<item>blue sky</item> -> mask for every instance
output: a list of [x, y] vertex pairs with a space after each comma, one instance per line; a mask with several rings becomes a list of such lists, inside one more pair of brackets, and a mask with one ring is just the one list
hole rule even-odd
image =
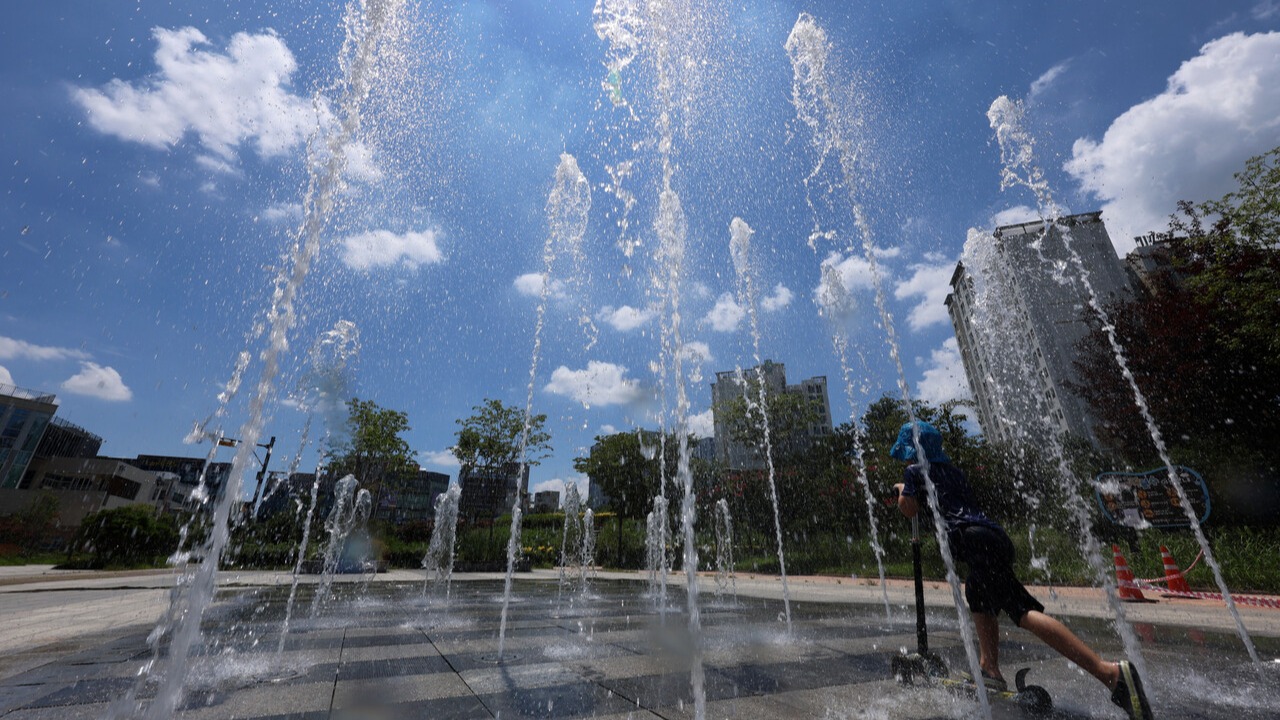
[[[999, 155], [984, 113], [1000, 94], [1025, 101], [1041, 164], [1061, 204], [1075, 211], [1102, 210], [1119, 251], [1130, 249], [1132, 235], [1161, 228], [1176, 200], [1220, 197], [1246, 158], [1280, 144], [1280, 8], [1277, 1], [1140, 3], [901, 2], [696, 2], [695, 41], [683, 46], [696, 67], [680, 79], [692, 98], [675, 139], [675, 179], [689, 222], [689, 265], [681, 301], [686, 337], [706, 360], [690, 380], [695, 427], [704, 427], [713, 372], [752, 364], [750, 338], [732, 295], [736, 283], [728, 249], [729, 221], [740, 216], [754, 227], [763, 355], [786, 364], [791, 378], [827, 375], [837, 422], [850, 417], [830, 334], [813, 301], [822, 262], [855, 238], [846, 202], [818, 199], [818, 221], [838, 239], [811, 250], [805, 241], [814, 223], [801, 183], [817, 161], [790, 102], [792, 73], [783, 44], [802, 10], [824, 27], [858, 127], [863, 194], [914, 393], [936, 402], [966, 392], [941, 300], [969, 228], [1030, 218], [1031, 196], [999, 188]], [[204, 454], [182, 442], [194, 422], [210, 415], [240, 352], [262, 350], [251, 330], [266, 312], [308, 179], [304, 142], [317, 123], [313, 96], [331, 113], [342, 41], [342, 3], [248, 3], [192, 10], [185, 4], [46, 2], [10, 7], [0, 37], [0, 168], [0, 381], [58, 393], [62, 416], [104, 436], [104, 454]], [[361, 337], [349, 392], [410, 413], [412, 444], [426, 467], [456, 474], [446, 455], [459, 417], [488, 397], [524, 404], [537, 299], [531, 295], [546, 233], [544, 208], [560, 153], [574, 154], [593, 191], [583, 268], [558, 265], [534, 395], [534, 410], [548, 414], [555, 453], [531, 475], [533, 487], [553, 487], [574, 477], [570, 463], [598, 433], [655, 423], [650, 395], [658, 344], [649, 279], [658, 178], [650, 68], [642, 55], [621, 77], [629, 108], [615, 108], [602, 88], [606, 47], [592, 28], [591, 2], [433, 2], [417, 7], [396, 32], [395, 57], [367, 100], [345, 191], [309, 280], [267, 432], [281, 437], [277, 458], [295, 453], [304, 416], [286, 397], [296, 388], [306, 349], [339, 319], [355, 322]], [[865, 285], [854, 324], [858, 404], [893, 390], [895, 378]], [[621, 203], [610, 187], [609, 167], [631, 160], [629, 232], [620, 239]], [[243, 419], [244, 390], [223, 422], [232, 435]], [[841, 254], [832, 258], [856, 285], [860, 263]], [[599, 338], [589, 350], [578, 319], [591, 317]], [[619, 239], [640, 242], [629, 258]]]

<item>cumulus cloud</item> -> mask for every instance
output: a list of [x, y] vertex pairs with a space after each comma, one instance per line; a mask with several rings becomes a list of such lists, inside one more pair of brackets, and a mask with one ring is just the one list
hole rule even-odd
[[714, 359], [707, 343], [699, 341], [689, 341], [684, 343], [681, 352], [681, 357], [685, 360], [698, 363], [704, 363], [712, 361]]
[[1040, 215], [1037, 209], [1024, 205], [1019, 205], [999, 211], [993, 214], [989, 221], [992, 229], [1010, 225], [1015, 225], [1040, 220]]
[[912, 273], [911, 277], [898, 283], [894, 290], [895, 297], [900, 300], [920, 298], [907, 315], [907, 322], [912, 330], [919, 331], [934, 325], [947, 322], [949, 318], [944, 302], [951, 288], [949, 282], [955, 267], [955, 261], [936, 257], [937, 262], [930, 264], [916, 264], [911, 267]]
[[588, 497], [589, 485], [589, 479], [584, 476], [575, 476], [567, 479], [559, 478], [533, 483], [529, 492], [534, 493], [552, 491], [559, 493], [559, 497], [562, 505], [565, 498], [565, 490], [568, 484], [576, 485], [580, 496], [585, 502]]
[[586, 369], [572, 370], [565, 366], [558, 367], [552, 374], [550, 382], [543, 388], [545, 392], [568, 397], [586, 406], [626, 405], [636, 403], [645, 398], [645, 392], [637, 381], [626, 377], [627, 368], [616, 364], [598, 361], [589, 361]]
[[1080, 182], [1082, 189], [1103, 201], [1102, 209], [1114, 244], [1122, 253], [1132, 249], [1134, 236], [1165, 229], [1178, 200], [1200, 201], [1219, 197], [1233, 187], [1232, 173], [1241, 170], [1246, 159], [1280, 144], [1280, 31], [1250, 35], [1237, 32], [1209, 42], [1169, 78], [1165, 91], [1130, 108], [1113, 121], [1100, 140], [1079, 138], [1064, 168]]
[[0, 385], [16, 385], [11, 374], [5, 366], [0, 366]]
[[460, 463], [453, 453], [451, 449], [434, 451], [427, 451], [420, 454], [427, 464], [433, 465], [439, 467], [459, 467]]
[[172, 147], [191, 132], [210, 154], [228, 161], [239, 145], [252, 142], [260, 156], [280, 155], [301, 143], [318, 122], [310, 99], [287, 89], [298, 64], [283, 40], [270, 31], [260, 34], [236, 33], [222, 53], [207, 49], [209, 38], [192, 26], [178, 29], [155, 28], [152, 32], [157, 44], [154, 56], [158, 72], [134, 84], [115, 78], [101, 88], [74, 88], [71, 96], [87, 113], [90, 126], [102, 133], [157, 148]]
[[302, 216], [302, 206], [297, 203], [278, 203], [265, 207], [261, 214], [262, 219], [272, 223], [290, 222], [300, 220]]
[[780, 310], [788, 306], [791, 302], [793, 298], [793, 292], [782, 284], [778, 283], [775, 287], [772, 294], [764, 297], [761, 301], [761, 308], [767, 312], [772, 312]]
[[701, 438], [707, 438], [714, 437], [714, 423], [712, 409], [708, 409], [703, 412], [688, 416], [688, 428], [690, 433], [695, 436]]
[[78, 360], [85, 360], [90, 357], [87, 353], [74, 349], [50, 346], [40, 346], [21, 340], [0, 336], [0, 360], [21, 359], [39, 361], [74, 359]]
[[606, 323], [621, 332], [628, 332], [649, 323], [655, 316], [654, 310], [648, 308], [642, 309], [624, 305], [619, 307], [605, 306], [596, 314], [596, 319]]
[[342, 262], [352, 269], [362, 270], [399, 264], [415, 269], [422, 265], [430, 265], [442, 262], [445, 258], [438, 245], [442, 233], [437, 227], [418, 232], [411, 231], [399, 234], [386, 230], [369, 231], [345, 238], [343, 242]]
[[853, 297], [855, 292], [868, 290], [873, 287], [870, 265], [863, 256], [851, 254], [847, 257], [838, 252], [831, 252], [822, 263], [822, 279], [812, 292], [814, 301], [825, 314], [835, 318], [847, 319], [851, 315], [856, 304]]
[[127, 401], [132, 399], [132, 391], [125, 385], [121, 376], [114, 368], [87, 361], [82, 361], [80, 371], [62, 383], [61, 388], [70, 393], [88, 396], [109, 401]]
[[[513, 286], [519, 294], [531, 297], [541, 297], [544, 280], [542, 273], [526, 273], [516, 278], [513, 282]], [[552, 279], [548, 295], [557, 299], [562, 299], [567, 296], [565, 284], [561, 281]]]
[[717, 332], [732, 332], [736, 330], [745, 315], [745, 310], [737, 302], [732, 293], [724, 293], [717, 300], [714, 306], [704, 318], [704, 322]]
[[231, 164], [227, 160], [209, 155], [200, 155], [195, 158], [195, 162], [200, 166], [214, 173], [234, 175], [238, 173], [237, 169]]
[[916, 388], [919, 399], [935, 406], [949, 400], [968, 399], [971, 395], [956, 339], [952, 337], [945, 340], [941, 347], [932, 350], [926, 365], [922, 358], [918, 360], [924, 367], [923, 377]]

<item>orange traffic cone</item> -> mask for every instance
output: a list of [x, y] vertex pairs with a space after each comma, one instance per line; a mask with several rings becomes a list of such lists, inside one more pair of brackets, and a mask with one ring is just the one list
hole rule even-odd
[[1131, 602], [1148, 602], [1135, 582], [1135, 577], [1122, 554], [1118, 545], [1113, 545], [1114, 562], [1116, 572], [1118, 595], [1122, 601]]
[[1188, 584], [1184, 576], [1172, 558], [1171, 554], [1166, 546], [1160, 546], [1166, 579], [1166, 583], [1169, 591], [1187, 593], [1191, 592]]

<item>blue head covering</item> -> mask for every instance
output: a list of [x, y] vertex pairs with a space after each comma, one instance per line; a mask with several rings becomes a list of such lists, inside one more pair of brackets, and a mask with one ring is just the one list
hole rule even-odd
[[[949, 458], [943, 450], [941, 433], [928, 422], [917, 420], [915, 424], [919, 434], [919, 442], [929, 462], [949, 462]], [[912, 423], [908, 422], [902, 426], [895, 443], [890, 450], [890, 455], [895, 459], [903, 461], [917, 461], [917, 454], [913, 436]]]

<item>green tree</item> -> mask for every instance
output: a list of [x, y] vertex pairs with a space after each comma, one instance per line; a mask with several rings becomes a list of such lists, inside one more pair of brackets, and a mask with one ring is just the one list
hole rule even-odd
[[[1220, 199], [1201, 203], [1180, 202], [1160, 251], [1166, 253], [1172, 271], [1157, 278], [1151, 293], [1111, 308], [1110, 315], [1132, 371], [1167, 442], [1178, 452], [1200, 446], [1236, 446], [1232, 454], [1260, 455], [1265, 464], [1275, 464], [1274, 448], [1258, 448], [1253, 438], [1266, 437], [1280, 430], [1280, 237], [1280, 147], [1251, 159], [1236, 177], [1238, 188]], [[1153, 463], [1154, 448], [1127, 381], [1114, 373], [1116, 362], [1101, 326], [1082, 341], [1077, 366], [1089, 382], [1075, 388], [1088, 400], [1102, 421], [1103, 441], [1129, 463]]]
[[644, 517], [652, 506], [652, 498], [658, 494], [659, 470], [656, 455], [659, 439], [655, 433], [637, 433], [627, 432], [597, 437], [587, 456], [574, 458], [573, 467], [577, 472], [587, 475], [593, 485], [597, 485], [610, 498], [610, 506], [618, 515], [619, 519]]
[[415, 454], [401, 435], [410, 430], [407, 414], [381, 407], [373, 401], [354, 398], [348, 404], [347, 441], [339, 447], [331, 468], [335, 476], [354, 475], [364, 488], [369, 489], [377, 507], [385, 484], [389, 482], [394, 483], [412, 468]]
[[[456, 421], [460, 428], [457, 432], [454, 454], [464, 466], [486, 470], [497, 470], [514, 463], [523, 462], [530, 466], [536, 466], [551, 453], [550, 434], [543, 429], [546, 419], [546, 414], [530, 415], [527, 437], [525, 433], [525, 413], [520, 408], [506, 405], [496, 399], [486, 399], [484, 404], [473, 407], [473, 415]], [[524, 445], [524, 453], [522, 458], [522, 438]]]
[[29, 505], [16, 515], [17, 535], [18, 543], [22, 548], [24, 553], [28, 553], [36, 548], [45, 537], [57, 516], [59, 508], [59, 500], [51, 492], [45, 491], [36, 496]]

